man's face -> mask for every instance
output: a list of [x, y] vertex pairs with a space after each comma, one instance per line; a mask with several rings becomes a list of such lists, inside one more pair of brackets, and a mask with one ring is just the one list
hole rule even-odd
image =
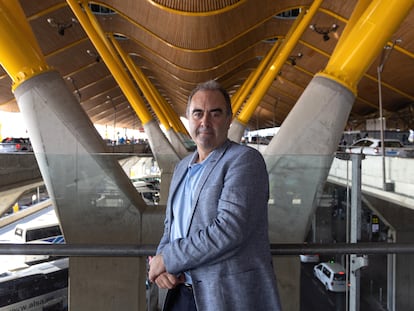
[[216, 148], [223, 144], [227, 138], [228, 131], [231, 120], [231, 115], [227, 115], [225, 98], [219, 91], [203, 90], [194, 94], [190, 103], [187, 116], [189, 121], [190, 135], [196, 144], [200, 154], [202, 153], [206, 155]]

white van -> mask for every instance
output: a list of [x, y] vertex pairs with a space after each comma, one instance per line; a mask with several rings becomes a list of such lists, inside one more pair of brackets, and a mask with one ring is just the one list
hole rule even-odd
[[313, 270], [316, 278], [324, 285], [327, 290], [334, 292], [342, 292], [346, 291], [346, 273], [344, 267], [338, 263], [324, 262], [315, 266]]

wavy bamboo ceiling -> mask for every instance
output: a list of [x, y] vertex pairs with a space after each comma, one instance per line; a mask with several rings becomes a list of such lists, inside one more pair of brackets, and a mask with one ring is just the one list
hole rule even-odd
[[[111, 9], [113, 13], [96, 15], [104, 32], [118, 35], [121, 47], [150, 80], [160, 93], [179, 115], [184, 115], [187, 96], [197, 83], [210, 79], [216, 79], [233, 94], [266, 55], [276, 40], [283, 40], [294, 22], [289, 13], [293, 9], [309, 7], [313, 1], [275, 0], [198, 0], [108, 0], [89, 4]], [[57, 69], [65, 79], [68, 86], [80, 100], [81, 105], [94, 123], [112, 125], [114, 121], [114, 104], [116, 108], [116, 122], [119, 127], [137, 128], [140, 124], [122, 92], [66, 2], [62, 0], [19, 0], [49, 65]], [[336, 32], [330, 32], [328, 41], [310, 28], [306, 30], [258, 107], [249, 124], [250, 129], [277, 126], [281, 124], [313, 76], [324, 68], [358, 0], [326, 0], [310, 24], [327, 28], [334, 24], [339, 26]], [[414, 128], [414, 12], [412, 11], [389, 41], [393, 48], [388, 50], [382, 77], [382, 102], [388, 128]], [[349, 121], [353, 128], [364, 127], [366, 119], [379, 118], [378, 103], [379, 99], [377, 69], [380, 59], [380, 55], [361, 80], [358, 87], [358, 96], [353, 107]], [[0, 109], [7, 111], [17, 111], [18, 109], [11, 91], [11, 81], [4, 70], [0, 68]], [[59, 34], [58, 28], [52, 26], [48, 19], [55, 21], [55, 25], [66, 23], [72, 25]]]

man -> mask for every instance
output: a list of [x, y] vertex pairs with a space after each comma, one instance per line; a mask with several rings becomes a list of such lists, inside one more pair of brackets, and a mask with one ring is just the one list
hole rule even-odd
[[227, 92], [214, 80], [199, 85], [189, 96], [187, 108], [187, 115], [189, 122], [190, 134], [197, 146], [196, 152], [182, 160], [177, 166], [172, 179], [167, 206], [164, 233], [157, 250], [157, 255], [150, 261], [149, 279], [160, 287], [169, 289], [163, 310], [181, 310], [215, 311], [232, 310], [242, 311], [271, 310], [281, 310], [269, 246], [267, 206], [269, 191], [268, 176], [264, 161], [259, 152], [254, 149], [231, 142], [227, 138], [232, 114], [230, 98]]

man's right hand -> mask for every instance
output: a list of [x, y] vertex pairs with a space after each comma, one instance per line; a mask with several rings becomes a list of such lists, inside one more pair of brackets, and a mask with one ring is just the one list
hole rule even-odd
[[178, 277], [174, 275], [167, 272], [165, 272], [161, 274], [155, 279], [155, 282], [159, 288], [170, 289], [171, 289], [182, 283], [184, 283], [185, 279], [185, 278], [184, 274], [182, 274]]

